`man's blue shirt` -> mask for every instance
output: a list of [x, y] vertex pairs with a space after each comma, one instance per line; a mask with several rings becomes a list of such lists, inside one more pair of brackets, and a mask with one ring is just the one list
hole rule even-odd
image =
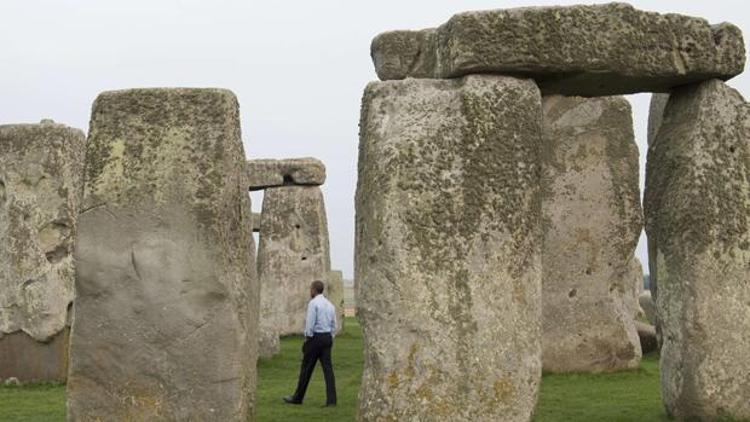
[[314, 333], [329, 333], [334, 337], [336, 329], [336, 314], [334, 305], [323, 296], [323, 294], [318, 294], [312, 299], [308, 303], [304, 335], [307, 337], [312, 337]]

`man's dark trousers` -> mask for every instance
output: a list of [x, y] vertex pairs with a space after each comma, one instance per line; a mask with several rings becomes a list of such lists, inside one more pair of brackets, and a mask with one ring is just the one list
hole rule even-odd
[[293, 397], [295, 401], [302, 402], [311, 377], [317, 361], [320, 360], [324, 375], [326, 386], [326, 393], [327, 397], [326, 404], [336, 404], [336, 398], [335, 379], [331, 361], [331, 350], [333, 343], [333, 336], [329, 333], [315, 333], [313, 337], [308, 337], [303, 345], [303, 359], [301, 367], [297, 389]]

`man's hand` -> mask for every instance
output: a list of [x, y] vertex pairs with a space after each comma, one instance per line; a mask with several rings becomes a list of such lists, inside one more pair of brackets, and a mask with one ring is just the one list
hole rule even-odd
[[309, 344], [312, 339], [312, 337], [305, 337], [305, 339], [302, 346], [302, 352], [304, 355], [307, 351], [308, 344]]

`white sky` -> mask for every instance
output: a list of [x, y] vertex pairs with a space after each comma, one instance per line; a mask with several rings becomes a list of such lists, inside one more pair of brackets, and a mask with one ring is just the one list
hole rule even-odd
[[[395, 0], [360, 1], [328, 0], [267, 1], [213, 0], [0, 0], [0, 123], [37, 122], [44, 117], [87, 130], [91, 104], [99, 92], [113, 89], [162, 86], [218, 87], [233, 89], [240, 101], [246, 154], [255, 158], [318, 156], [328, 167], [328, 180], [324, 188], [328, 213], [333, 266], [350, 278], [353, 271], [354, 209], [359, 109], [362, 91], [367, 82], [376, 79], [369, 55], [370, 39], [380, 32], [395, 29], [415, 29], [440, 25], [454, 13], [465, 10], [580, 3], [575, 1]], [[731, 21], [750, 35], [750, 3], [743, 1], [643, 1], [630, 2], [638, 8], [663, 12], [675, 12], [704, 17], [713, 23]], [[645, 163], [646, 125], [649, 94], [629, 96], [634, 108], [636, 137], [641, 151], [641, 172]], [[746, 73], [729, 82], [745, 96], [750, 95], [750, 78]], [[641, 242], [636, 253], [646, 265], [645, 242]], [[256, 194], [253, 209], [261, 208]]]

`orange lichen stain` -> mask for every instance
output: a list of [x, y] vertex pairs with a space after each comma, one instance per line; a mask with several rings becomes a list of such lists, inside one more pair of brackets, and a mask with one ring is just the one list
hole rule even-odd
[[399, 381], [398, 374], [394, 371], [392, 371], [388, 376], [388, 385], [391, 390], [393, 390], [398, 389], [399, 385]]
[[510, 380], [506, 378], [500, 378], [494, 382], [493, 386], [494, 392], [494, 398], [497, 403], [503, 403], [507, 404], [513, 397], [515, 392], [515, 388]]

